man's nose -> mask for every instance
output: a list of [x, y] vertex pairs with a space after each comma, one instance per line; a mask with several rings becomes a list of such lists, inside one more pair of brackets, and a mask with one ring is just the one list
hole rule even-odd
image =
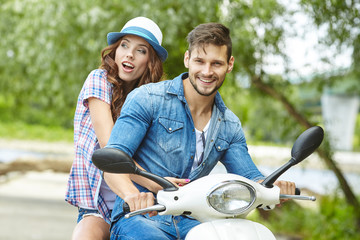
[[212, 69], [211, 64], [206, 64], [203, 66], [202, 73], [203, 75], [208, 76], [213, 74], [213, 70]]

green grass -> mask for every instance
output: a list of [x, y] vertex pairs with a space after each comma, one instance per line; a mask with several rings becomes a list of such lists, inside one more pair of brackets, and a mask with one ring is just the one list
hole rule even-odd
[[14, 139], [33, 140], [37, 140], [51, 142], [60, 141], [69, 142], [73, 142], [73, 129], [66, 129], [56, 126], [31, 125], [21, 122], [0, 122], [0, 138], [7, 139]]

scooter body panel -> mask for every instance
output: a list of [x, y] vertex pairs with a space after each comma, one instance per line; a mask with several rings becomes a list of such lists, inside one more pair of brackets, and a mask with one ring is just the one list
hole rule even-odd
[[215, 240], [276, 240], [275, 236], [272, 233], [269, 229], [259, 223], [244, 219], [220, 219], [222, 220], [217, 220], [203, 223], [190, 230], [185, 239], [186, 240], [196, 240], [200, 239]]
[[[260, 205], [274, 205], [279, 203], [279, 198], [280, 190], [276, 185], [273, 189], [266, 188], [258, 183], [252, 181], [241, 176], [233, 174], [212, 174], [196, 180], [185, 186], [180, 188], [176, 191], [170, 191], [166, 192], [162, 190], [157, 193], [157, 200], [159, 204], [166, 206], [166, 210], [158, 214], [163, 215], [179, 215], [184, 214], [184, 209], [190, 214], [187, 214], [202, 222], [206, 222], [219, 219], [232, 218], [245, 218], [247, 214]], [[211, 189], [220, 184], [229, 181], [238, 181], [247, 183], [252, 186], [253, 186], [256, 191], [256, 195], [255, 202], [245, 211], [241, 214], [227, 214], [219, 212], [212, 208], [207, 201], [207, 197]]]

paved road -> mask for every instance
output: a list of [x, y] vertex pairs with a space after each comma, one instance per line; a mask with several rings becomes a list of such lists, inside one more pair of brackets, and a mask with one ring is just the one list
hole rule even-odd
[[[31, 172], [24, 174], [15, 174], [6, 183], [4, 179], [0, 179], [0, 240], [64, 240], [71, 239], [72, 231], [75, 225], [77, 214], [76, 208], [69, 205], [63, 199], [65, 189], [67, 174], [49, 172]], [[287, 240], [287, 238], [278, 236], [277, 239], [282, 240]]]
[[[12, 172], [0, 177], [0, 239], [13, 240], [45, 240], [70, 239], [72, 231], [75, 225], [77, 214], [76, 208], [71, 206], [64, 201], [64, 196], [68, 175], [67, 173], [56, 173], [52, 171], [42, 171], [40, 172], [28, 172], [24, 174], [17, 172]], [[251, 154], [257, 162], [263, 165], [278, 166], [288, 160], [290, 151], [288, 148], [280, 148], [256, 146], [248, 146]], [[71, 155], [71, 144], [65, 145], [60, 147], [58, 144], [47, 144], [45, 148], [42, 144], [29, 142], [25, 144], [14, 143], [6, 148], [11, 149], [16, 149], [20, 146], [29, 147], [24, 150], [37, 151], [41, 152], [45, 149], [47, 153], [61, 153]], [[339, 153], [337, 158], [341, 163], [341, 167], [349, 172], [358, 174], [360, 171], [360, 153]], [[307, 162], [306, 166], [318, 169], [323, 169], [323, 164], [315, 157]], [[39, 161], [39, 165], [43, 166], [44, 162]], [[66, 164], [70, 160], [64, 160]]]
[[72, 231], [75, 225], [77, 214], [76, 208], [71, 206], [64, 201], [63, 198], [67, 174], [61, 174], [49, 172], [31, 172], [24, 175], [13, 176], [9, 182], [0, 184], [0, 239], [13, 240], [50, 240], [61, 240], [70, 239]]
[[27, 198], [0, 196], [0, 239], [13, 240], [36, 240], [43, 240], [47, 239], [58, 240], [70, 239], [73, 227], [75, 223], [76, 209], [65, 203], [65, 201], [36, 199]]

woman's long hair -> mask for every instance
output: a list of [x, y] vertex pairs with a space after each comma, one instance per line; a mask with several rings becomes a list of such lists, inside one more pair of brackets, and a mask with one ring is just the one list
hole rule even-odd
[[117, 47], [119, 46], [122, 38], [120, 38], [117, 42], [104, 48], [101, 52], [101, 63], [100, 68], [107, 70], [107, 80], [113, 85], [112, 94], [111, 109], [112, 115], [114, 122], [115, 122], [120, 113], [123, 104], [129, 92], [135, 88], [147, 83], [158, 82], [160, 81], [163, 75], [163, 67], [162, 63], [160, 59], [151, 45], [150, 44], [149, 51], [149, 58], [148, 65], [143, 74], [139, 79], [135, 80], [136, 82], [134, 84], [130, 84], [132, 88], [127, 87], [124, 81], [118, 77], [118, 67], [115, 61], [115, 55]]

